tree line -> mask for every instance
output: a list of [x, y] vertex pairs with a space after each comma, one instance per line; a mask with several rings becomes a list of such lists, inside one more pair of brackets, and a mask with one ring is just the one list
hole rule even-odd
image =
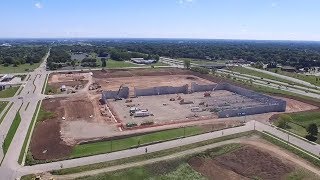
[[125, 52], [127, 51], [138, 52], [145, 54], [157, 54], [161, 56], [176, 58], [193, 58], [200, 59], [223, 60], [244, 59], [253, 62], [257, 62], [270, 63], [270, 62], [293, 66], [298, 68], [305, 67], [320, 66], [320, 43], [316, 42], [304, 42], [282, 41], [251, 41], [229, 40], [173, 40], [131, 39], [120, 40], [98, 41], [94, 44], [113, 47], [121, 50]]
[[12, 65], [15, 66], [19, 66], [20, 64], [24, 64], [28, 63], [31, 64], [35, 63], [39, 63], [45, 55], [49, 49], [45, 46], [12, 46], [10, 47], [0, 47], [0, 63], [4, 66], [8, 66]]

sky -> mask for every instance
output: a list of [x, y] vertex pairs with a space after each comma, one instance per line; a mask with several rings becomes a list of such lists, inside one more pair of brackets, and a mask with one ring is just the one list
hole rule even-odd
[[180, 38], [223, 39], [246, 39], [269, 40], [303, 40], [320, 41], [320, 0], [0, 0], [0, 38], [115, 38]]

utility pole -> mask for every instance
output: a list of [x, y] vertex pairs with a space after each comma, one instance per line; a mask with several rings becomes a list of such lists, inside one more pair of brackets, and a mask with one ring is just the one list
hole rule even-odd
[[186, 127], [184, 125], [184, 138], [185, 136], [185, 132], [186, 134], [185, 129]]

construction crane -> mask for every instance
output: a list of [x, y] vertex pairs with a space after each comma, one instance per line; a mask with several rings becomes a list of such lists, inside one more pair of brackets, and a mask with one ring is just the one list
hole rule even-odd
[[211, 92], [215, 91], [215, 90], [219, 84], [220, 84], [222, 80], [220, 80], [220, 82], [215, 85], [217, 86], [213, 87], [212, 91], [208, 92], [206, 92], [204, 93], [204, 97], [211, 97]]
[[119, 88], [119, 89], [115, 97], [114, 96], [114, 101], [121, 100], [123, 99], [120, 97], [119, 98], [119, 94], [124, 85], [123, 83]]

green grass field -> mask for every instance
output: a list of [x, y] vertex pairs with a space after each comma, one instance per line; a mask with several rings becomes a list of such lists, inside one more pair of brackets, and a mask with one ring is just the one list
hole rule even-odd
[[100, 174], [97, 175], [78, 178], [80, 180], [89, 180], [100, 179], [117, 180], [115, 179], [133, 180], [154, 179], [169, 180], [173, 179], [174, 180], [192, 179], [203, 180], [207, 179], [202, 175], [191, 167], [188, 163], [189, 158], [195, 156], [199, 156], [203, 157], [212, 158], [231, 152], [242, 147], [242, 144], [230, 144], [214, 148], [202, 153], [188, 156], [187, 157], [179, 158], [167, 161], [158, 162], [153, 164], [121, 170], [113, 172]]
[[137, 136], [121, 139], [111, 141], [107, 141], [85, 144], [75, 146], [71, 155], [71, 158], [75, 158], [80, 157], [93, 155], [105, 153], [113, 151], [117, 151], [126, 149], [134, 147], [137, 147], [140, 141], [140, 145], [154, 143], [154, 142], [165, 141], [169, 140], [174, 139], [185, 136], [190, 136], [202, 133], [204, 131], [199, 127], [187, 127], [185, 128], [181, 128], [157, 132], [144, 135]]
[[[291, 77], [305, 81], [310, 83], [314, 85], [320, 86], [320, 77], [312, 75], [308, 75], [296, 73], [289, 72], [283, 71], [282, 72], [280, 68], [277, 68], [277, 73], [280, 74]], [[276, 70], [274, 69], [270, 70], [274, 72]]]
[[19, 112], [18, 112], [15, 117], [6, 137], [5, 138], [4, 142], [2, 146], [3, 146], [4, 154], [6, 154], [7, 150], [8, 150], [14, 136], [18, 128], [21, 121], [21, 118]]
[[7, 101], [0, 101], [0, 115], [9, 102]]
[[107, 59], [107, 63], [106, 68], [119, 68], [136, 67], [142, 67], [159, 66], [167, 66], [169, 65], [161, 62], [159, 62], [149, 65], [140, 65], [129, 62], [123, 61], [117, 61], [109, 59], [108, 61]]
[[306, 96], [290, 92], [279, 89], [272, 88], [258, 85], [254, 84], [252, 84], [248, 81], [239, 79], [240, 78], [233, 79], [235, 78], [229, 78], [225, 75], [219, 75], [216, 74], [212, 75], [222, 79], [230, 80], [238, 84], [245, 85], [246, 87], [246, 88], [262, 93], [272, 95], [283, 96], [283, 95], [287, 96], [296, 97], [310, 101], [316, 102], [320, 102], [320, 100]]
[[4, 90], [0, 91], [0, 98], [6, 98], [13, 97], [19, 88], [21, 86], [17, 86], [15, 87], [11, 87]]
[[241, 73], [242, 74], [246, 74], [259, 77], [262, 78], [264, 78], [278, 81], [290, 84], [294, 84], [292, 83], [294, 82], [290, 81], [280, 78], [264, 73], [249, 69], [243, 67], [239, 67], [240, 66], [236, 67], [232, 67], [230, 70]]
[[107, 64], [106, 67], [107, 68], [117, 68], [132, 67], [138, 67], [140, 66], [129, 62], [123, 61], [117, 61], [109, 59], [106, 64]]
[[[308, 127], [308, 125], [315, 122], [320, 130], [320, 112], [301, 112], [297, 113], [283, 115], [278, 118], [279, 121], [282, 118], [287, 118], [289, 122], [288, 123], [288, 127], [285, 129], [287, 130], [302, 137], [305, 137], [307, 134], [306, 127]], [[318, 137], [316, 143], [320, 143], [320, 134], [319, 132]], [[276, 120], [275, 125], [277, 125], [277, 121]]]
[[2, 74], [11, 73], [25, 73], [29, 71], [32, 71], [38, 67], [39, 67], [40, 63], [36, 63], [32, 65], [31, 65], [27, 63], [25, 64], [20, 65], [17, 67], [10, 66], [6, 67], [2, 65], [0, 65], [0, 71]]
[[42, 107], [40, 107], [39, 114], [38, 113], [37, 121], [43, 121], [51, 118], [55, 116], [55, 114], [51, 112], [47, 111]]
[[190, 60], [192, 64], [193, 63], [198, 64], [198, 65], [211, 64], [215, 64], [219, 65], [224, 64], [228, 61], [226, 60], [221, 60], [211, 61], [202, 59], [188, 58], [178, 58], [177, 60], [181, 61], [182, 62], [185, 60]]

